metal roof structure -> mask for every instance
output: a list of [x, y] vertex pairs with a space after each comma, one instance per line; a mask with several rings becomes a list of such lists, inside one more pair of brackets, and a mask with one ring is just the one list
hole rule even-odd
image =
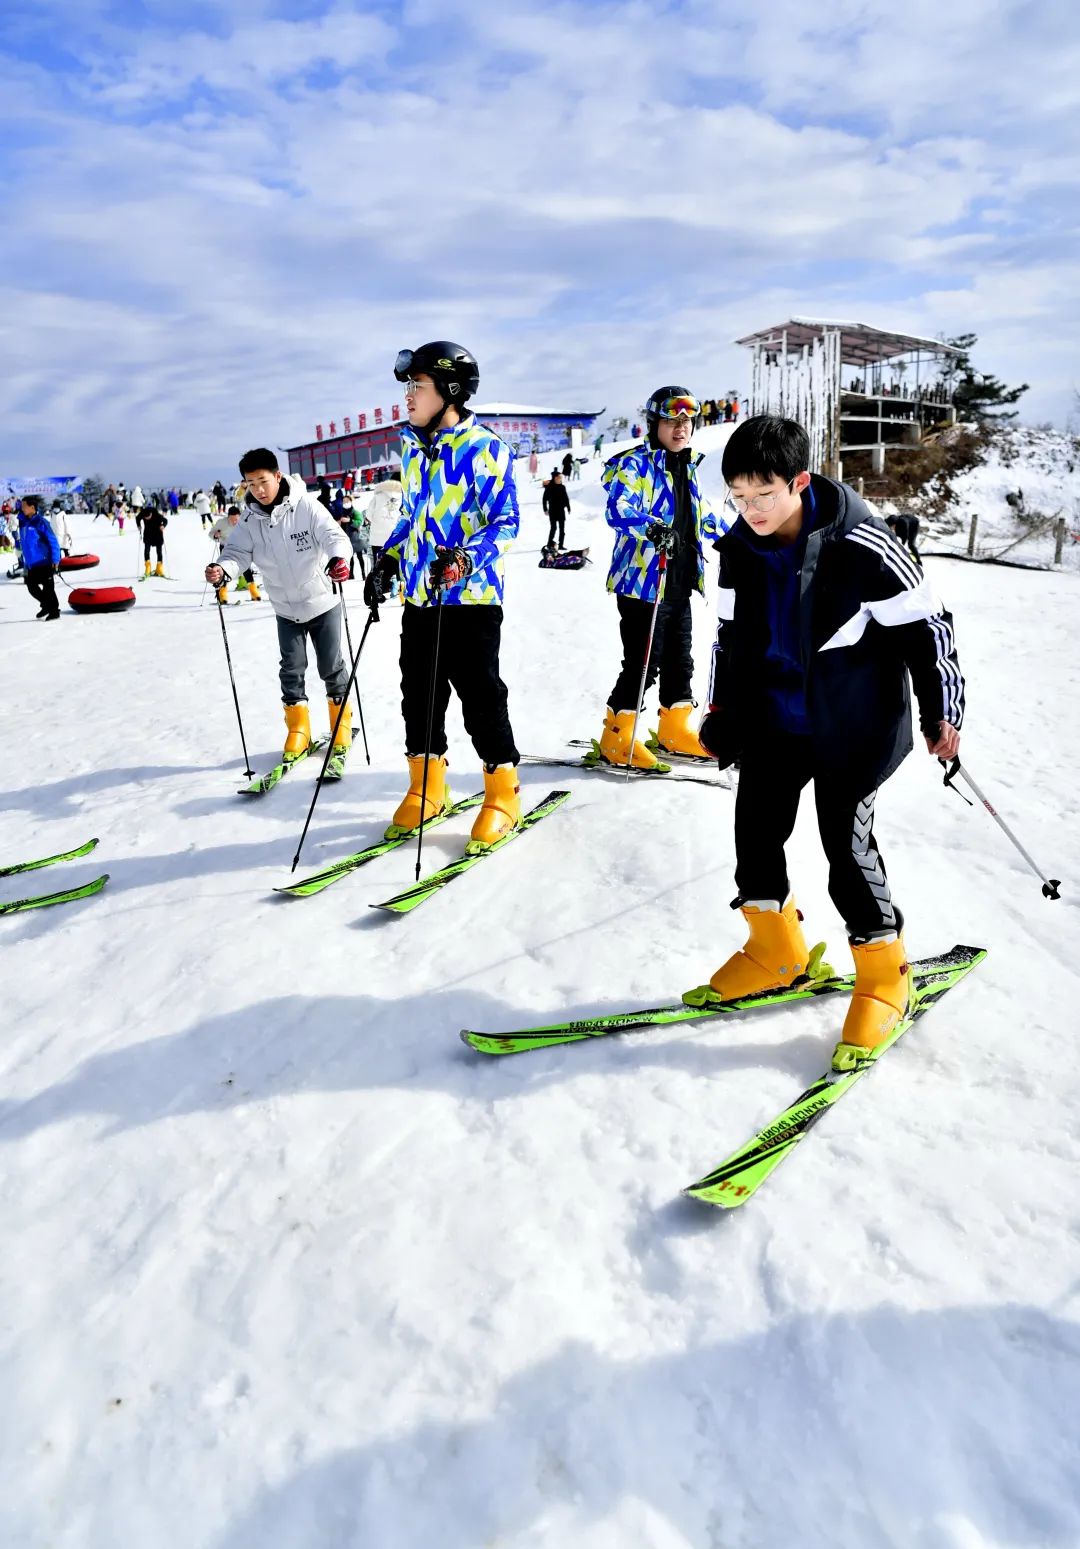
[[826, 319], [813, 319], [796, 317], [772, 327], [759, 330], [735, 341], [738, 345], [780, 350], [786, 345], [789, 351], [801, 350], [827, 333], [839, 333], [842, 363], [863, 365], [884, 361], [914, 352], [948, 355], [959, 355], [960, 351], [942, 341], [878, 328], [860, 322]]

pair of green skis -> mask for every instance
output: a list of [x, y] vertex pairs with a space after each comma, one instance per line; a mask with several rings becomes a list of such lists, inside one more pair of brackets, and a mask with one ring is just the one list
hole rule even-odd
[[[108, 881], [108, 873], [103, 875], [79, 887], [29, 897], [0, 904], [0, 916], [70, 902], [98, 894]], [[0, 868], [0, 878], [40, 869], [55, 864], [84, 857], [92, 852], [99, 842], [96, 837], [77, 848], [33, 861], [18, 863]]]
[[[260, 796], [269, 792], [298, 764], [303, 762], [313, 754], [325, 748], [328, 738], [322, 737], [311, 741], [303, 751], [293, 757], [281, 760], [266, 773], [253, 779], [249, 785], [241, 789], [238, 794], [249, 796]], [[328, 762], [326, 771], [322, 778], [327, 782], [342, 779], [350, 748], [343, 748], [334, 752]]]
[[[958, 945], [942, 956], [911, 963], [914, 986], [912, 1007], [869, 1062], [844, 1075], [827, 1071], [756, 1135], [717, 1166], [683, 1191], [691, 1197], [727, 1210], [746, 1203], [819, 1118], [872, 1069], [882, 1055], [954, 986], [986, 957], [985, 949]], [[852, 991], [854, 974], [827, 978], [700, 1008], [682, 1003], [494, 1034], [463, 1030], [460, 1036], [469, 1047], [487, 1055], [503, 1055], [591, 1039], [640, 1028], [694, 1021]]]
[[[479, 854], [465, 854], [391, 898], [371, 907], [395, 914], [408, 914], [434, 896], [455, 879], [501, 849], [562, 806], [569, 798], [569, 791], [552, 791], [523, 817], [520, 824]], [[295, 897], [306, 897], [322, 891], [378, 857], [416, 840], [415, 832], [398, 837], [382, 840], [332, 864], [321, 871], [299, 881], [274, 889], [279, 893]], [[425, 823], [425, 832], [481, 804], [484, 793], [475, 793], [460, 800]]]

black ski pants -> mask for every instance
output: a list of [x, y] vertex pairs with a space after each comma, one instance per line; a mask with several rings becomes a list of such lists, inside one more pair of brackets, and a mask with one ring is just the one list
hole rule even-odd
[[549, 519], [548, 547], [556, 542], [556, 528], [558, 532], [558, 544], [560, 548], [565, 547], [565, 514], [561, 512], [550, 514]]
[[[519, 757], [508, 716], [506, 687], [499, 674], [499, 654], [503, 613], [502, 606], [477, 604], [422, 606], [406, 603], [403, 610], [400, 656], [402, 701], [407, 753], [412, 757], [426, 752], [443, 756], [447, 750], [445, 719], [452, 687], [459, 696], [465, 728], [481, 761], [486, 765], [518, 763]], [[426, 748], [428, 704], [436, 629], [441, 612], [440, 646], [436, 674], [430, 748]]]
[[26, 586], [32, 598], [50, 615], [58, 614], [60, 610], [56, 594], [52, 565], [47, 563], [32, 566], [26, 570], [24, 578]]
[[872, 831], [876, 791], [853, 790], [836, 771], [816, 771], [810, 738], [776, 733], [754, 739], [742, 753], [735, 815], [736, 883], [741, 900], [777, 899], [782, 904], [790, 890], [784, 848], [794, 828], [801, 792], [806, 785], [813, 782], [819, 832], [829, 867], [829, 894], [846, 925], [849, 937], [860, 938], [902, 927], [902, 916], [893, 904], [883, 863]]
[[[661, 704], [668, 707], [691, 699], [693, 676], [691, 598], [680, 600], [661, 600], [657, 613], [652, 649], [645, 686], [647, 692], [659, 675]], [[615, 712], [636, 709], [654, 605], [638, 599], [617, 595], [623, 653], [622, 668], [607, 702]]]
[[163, 563], [163, 540], [160, 538], [153, 538], [143, 533], [144, 558], [144, 562], [148, 562], [151, 557], [151, 549], [156, 550], [157, 563]]

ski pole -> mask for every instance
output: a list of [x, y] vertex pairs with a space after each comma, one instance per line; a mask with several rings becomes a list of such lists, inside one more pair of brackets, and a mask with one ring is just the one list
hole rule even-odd
[[663, 548], [659, 554], [659, 564], [657, 593], [652, 612], [645, 656], [632, 731], [627, 768], [626, 780], [629, 781], [633, 764], [633, 753], [646, 685], [658, 611], [665, 583], [667, 559], [667, 552]]
[[[334, 583], [339, 594], [341, 611], [344, 624], [347, 645], [351, 660], [352, 654], [352, 647], [348, 616], [342, 583]], [[365, 754], [366, 762], [370, 766], [371, 762], [359, 690], [358, 681], [355, 686], [357, 708]]]
[[1051, 901], [1059, 899], [1060, 879], [1048, 879], [996, 810], [968, 772], [962, 767], [958, 755], [950, 763], [943, 758], [938, 761], [946, 771], [943, 782], [946, 787], [955, 789], [953, 783], [958, 775], [962, 778], [1025, 860], [1030, 868], [1042, 881], [1042, 895]]
[[379, 619], [377, 605], [372, 604], [353, 662], [348, 682], [339, 705], [337, 716], [328, 743], [302, 832], [292, 863], [291, 871], [295, 873], [329, 762], [334, 750], [338, 732], [355, 678], [358, 666], [371, 625]]
[[435, 636], [431, 661], [424, 760], [422, 780], [420, 818], [415, 875], [417, 882], [420, 877], [430, 751], [437, 680], [437, 671], [441, 637], [441, 622], [443, 602], [443, 587], [441, 583], [437, 588]]
[[245, 773], [248, 778], [252, 778], [254, 774], [247, 751], [231, 657], [220, 597], [218, 597], [218, 609], [230, 680], [242, 743], [245, 765]]

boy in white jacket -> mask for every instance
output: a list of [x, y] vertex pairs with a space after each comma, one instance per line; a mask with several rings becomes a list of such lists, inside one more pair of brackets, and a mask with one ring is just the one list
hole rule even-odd
[[[331, 729], [336, 723], [349, 678], [341, 648], [340, 612], [333, 584], [348, 579], [349, 539], [299, 477], [282, 475], [274, 452], [261, 447], [245, 453], [238, 466], [248, 485], [241, 518], [228, 534], [218, 562], [206, 566], [205, 579], [216, 587], [257, 566], [276, 617], [280, 654], [279, 674], [288, 733], [283, 756], [288, 761], [302, 755], [312, 742], [305, 681], [308, 637], [313, 642], [318, 670], [326, 689]], [[345, 705], [338, 728], [336, 746], [346, 749], [351, 745], [351, 706]]]

